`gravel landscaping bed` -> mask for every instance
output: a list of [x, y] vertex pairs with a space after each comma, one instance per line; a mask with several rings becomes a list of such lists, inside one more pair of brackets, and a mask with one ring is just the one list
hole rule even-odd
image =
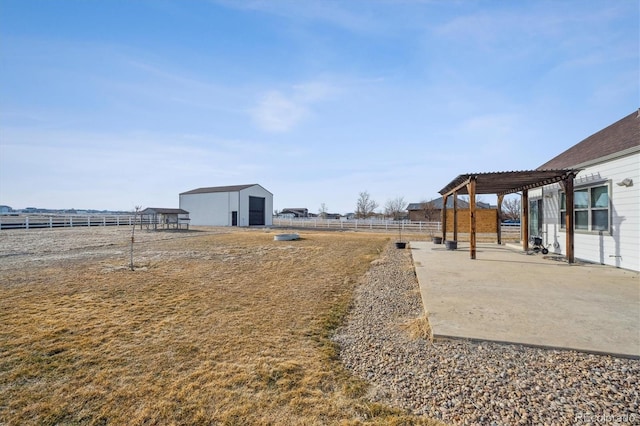
[[414, 336], [424, 312], [409, 250], [397, 250], [390, 245], [381, 258], [374, 262], [356, 292], [354, 304], [346, 325], [337, 332], [334, 339], [340, 345], [343, 364], [356, 375], [369, 381], [372, 386], [371, 400], [392, 404], [420, 414], [454, 424], [502, 425], [523, 424], [563, 425], [568, 424], [640, 424], [640, 361], [570, 351], [533, 348], [524, 346], [462, 340], [429, 339], [424, 326], [421, 338]]

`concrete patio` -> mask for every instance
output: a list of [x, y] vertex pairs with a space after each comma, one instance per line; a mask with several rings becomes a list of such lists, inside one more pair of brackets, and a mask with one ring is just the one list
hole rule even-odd
[[640, 275], [635, 272], [599, 265], [579, 263], [571, 265], [541, 254], [528, 254], [510, 247], [493, 244], [477, 244], [477, 259], [470, 260], [468, 243], [458, 243], [458, 250], [446, 250], [445, 246], [426, 242], [411, 242], [410, 247], [424, 305], [435, 337], [451, 337], [477, 339], [592, 352], [640, 358]]

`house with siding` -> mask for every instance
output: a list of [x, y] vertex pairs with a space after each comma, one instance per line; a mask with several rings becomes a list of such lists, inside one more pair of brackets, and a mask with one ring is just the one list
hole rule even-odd
[[[640, 109], [581, 141], [540, 166], [537, 170], [568, 169], [581, 169], [574, 181], [574, 218], [575, 258], [582, 260], [636, 271], [640, 271]], [[529, 191], [529, 235], [541, 237], [551, 252], [566, 254], [565, 194], [560, 184], [551, 184]]]

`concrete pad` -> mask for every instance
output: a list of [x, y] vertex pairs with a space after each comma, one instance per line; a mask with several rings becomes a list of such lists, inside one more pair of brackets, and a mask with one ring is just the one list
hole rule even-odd
[[640, 275], [635, 272], [599, 265], [580, 263], [572, 265], [538, 254], [529, 254], [496, 244], [478, 244], [476, 260], [470, 259], [468, 243], [458, 243], [458, 250], [446, 250], [444, 245], [438, 245], [428, 242], [411, 242], [410, 247], [425, 309], [435, 336], [457, 337], [551, 347], [635, 357], [640, 357]]

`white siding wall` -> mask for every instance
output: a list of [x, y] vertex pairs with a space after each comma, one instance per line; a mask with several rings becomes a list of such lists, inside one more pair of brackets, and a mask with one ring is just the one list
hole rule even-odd
[[190, 213], [190, 224], [194, 226], [231, 226], [231, 211], [238, 211], [238, 192], [221, 192], [219, 193], [185, 194], [180, 195], [180, 207]]
[[[618, 267], [640, 272], [640, 154], [636, 153], [632, 155], [584, 168], [578, 175], [575, 181], [576, 189], [584, 182], [597, 182], [603, 180], [610, 181], [610, 224], [611, 232], [593, 233], [576, 232], [574, 242], [575, 258]], [[551, 185], [543, 188], [544, 193], [545, 237], [548, 244], [552, 244], [549, 251], [566, 254], [566, 233], [560, 229], [559, 214], [559, 185]], [[616, 185], [625, 178], [633, 178], [633, 186], [629, 187]]]

